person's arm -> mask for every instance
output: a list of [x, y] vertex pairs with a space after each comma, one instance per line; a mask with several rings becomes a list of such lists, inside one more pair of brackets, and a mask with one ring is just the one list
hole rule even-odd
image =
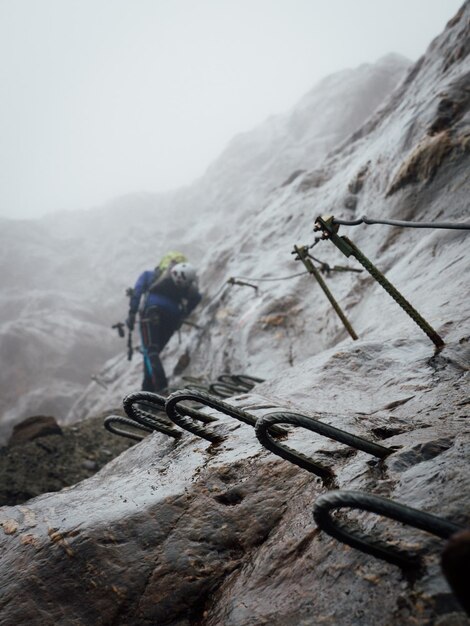
[[201, 300], [202, 296], [196, 287], [191, 287], [187, 295], [186, 300], [186, 304], [184, 314], [184, 316], [189, 316], [193, 310], [194, 310]]

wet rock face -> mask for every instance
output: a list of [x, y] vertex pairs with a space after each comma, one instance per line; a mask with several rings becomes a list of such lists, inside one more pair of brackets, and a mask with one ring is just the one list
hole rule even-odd
[[[468, 620], [452, 589], [461, 597], [461, 578], [468, 572], [467, 537], [448, 544], [441, 562], [444, 541], [426, 533], [360, 511], [341, 511], [353, 528], [421, 555], [422, 568], [408, 572], [344, 545], [316, 528], [311, 511], [317, 496], [330, 488], [305, 471], [261, 448], [251, 428], [217, 414], [225, 440], [216, 446], [184, 433], [178, 443], [156, 434], [129, 448], [87, 480], [0, 511], [0, 624], [45, 624], [149, 626], [319, 626], [468, 626]], [[466, 528], [470, 527], [468, 394], [469, 372], [467, 233], [419, 231], [358, 228], [351, 237], [423, 313], [446, 341], [438, 354], [426, 336], [369, 275], [336, 274], [334, 289], [359, 333], [357, 342], [346, 337], [325, 301], [306, 276], [246, 295], [235, 289], [213, 300], [199, 316], [203, 331], [177, 348], [191, 356], [184, 373], [195, 374], [242, 370], [266, 379], [262, 386], [229, 401], [260, 416], [275, 410], [296, 411], [391, 448], [383, 460], [299, 428], [290, 429], [288, 445], [328, 468], [338, 489], [366, 491], [433, 514]], [[442, 60], [458, 47], [470, 10], [466, 1], [462, 15], [437, 40], [384, 109], [311, 177], [307, 172], [278, 191], [223, 240], [226, 247], [208, 251], [205, 279], [218, 286], [236, 255], [239, 275], [285, 275], [285, 261], [299, 232], [310, 243], [316, 213], [338, 210], [346, 192], [359, 199], [358, 207], [373, 207], [374, 215], [398, 219], [464, 221], [468, 212], [468, 151], [456, 149], [433, 161], [429, 177], [421, 175], [428, 153], [422, 136], [437, 113], [429, 93], [440, 93], [466, 73], [459, 55], [451, 64], [452, 77], [442, 74]], [[463, 103], [440, 121], [454, 141], [469, 121], [468, 103]], [[104, 446], [96, 434], [79, 462], [89, 471]], [[102, 390], [83, 399], [87, 410], [110, 398]], [[23, 444], [32, 447], [67, 440], [67, 436], [53, 435]], [[120, 394], [127, 379], [117, 367], [109, 381]], [[386, 198], [390, 183], [401, 170], [403, 184]], [[345, 258], [332, 255], [329, 246], [325, 261], [344, 264]]]
[[36, 439], [39, 437], [46, 436], [54, 434], [58, 435], [62, 435], [62, 430], [53, 416], [32, 416], [15, 425], [12, 433], [8, 442], [9, 446], [19, 444]]
[[15, 428], [8, 446], [0, 448], [0, 506], [19, 504], [41, 494], [60, 490], [90, 477], [111, 460], [133, 444], [130, 440], [113, 436], [103, 429], [103, 417], [99, 416], [71, 426], [60, 428], [53, 417], [39, 417], [27, 418]]
[[[145, 486], [136, 492], [128, 489], [135, 479], [121, 476], [120, 490], [126, 495], [114, 506], [113, 515], [103, 520], [97, 495], [93, 490], [99, 483], [94, 479], [77, 493], [72, 516], [65, 498], [48, 496], [16, 509], [3, 509], [0, 520], [2, 528], [2, 545], [8, 555], [0, 574], [2, 585], [2, 623], [61, 623], [65, 611], [68, 624], [200, 624], [215, 591], [228, 576], [237, 570], [250, 553], [265, 542], [284, 514], [289, 500], [311, 479], [305, 476], [299, 481], [298, 470], [272, 458], [267, 462], [237, 463], [201, 472], [196, 483], [178, 493], [162, 497], [162, 484], [165, 480], [154, 467], [145, 472], [145, 463], [139, 466]], [[8, 567], [14, 566], [19, 557], [24, 569], [21, 577], [10, 577]], [[148, 499], [145, 508], [132, 503], [132, 496]], [[151, 441], [139, 445], [152, 452]]]

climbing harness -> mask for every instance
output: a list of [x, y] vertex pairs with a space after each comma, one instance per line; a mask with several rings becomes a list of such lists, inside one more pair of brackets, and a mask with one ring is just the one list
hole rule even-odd
[[357, 340], [358, 338], [352, 326], [344, 313], [327, 286], [320, 273], [314, 265], [308, 252], [308, 246], [299, 246], [295, 245], [292, 254], [296, 254], [296, 260], [301, 260], [307, 269], [309, 273], [313, 275], [322, 289], [353, 340]]
[[314, 228], [315, 231], [322, 231], [322, 238], [326, 240], [331, 240], [346, 257], [354, 256], [359, 262], [415, 322], [431, 340], [439, 350], [445, 345], [443, 340], [438, 334], [418, 312], [390, 282], [385, 277], [359, 249], [353, 242], [346, 237], [337, 235], [339, 227], [335, 222], [333, 216], [319, 216], [316, 220]]
[[262, 417], [257, 420], [255, 428], [256, 436], [262, 445], [275, 454], [311, 472], [324, 479], [330, 479], [334, 476], [331, 469], [316, 462], [299, 452], [272, 438], [270, 432], [274, 424], [287, 424], [301, 427], [359, 450], [381, 459], [396, 451], [392, 448], [385, 447], [307, 416], [290, 412], [276, 412]]
[[443, 539], [447, 539], [455, 533], [463, 529], [463, 527], [428, 513], [409, 507], [388, 499], [358, 491], [339, 490], [330, 492], [319, 497], [314, 504], [313, 516], [319, 528], [331, 536], [348, 545], [361, 551], [403, 568], [417, 567], [420, 563], [419, 557], [410, 553], [377, 540], [372, 540], [369, 536], [359, 532], [352, 532], [343, 525], [339, 524], [331, 515], [331, 510], [347, 507], [372, 512], [435, 535]]
[[447, 229], [470, 230], [470, 223], [430, 222], [417, 222], [397, 220], [381, 220], [369, 218], [366, 216], [362, 216], [355, 220], [348, 220], [333, 218], [332, 223], [336, 225], [342, 225], [353, 226], [362, 224], [373, 225], [375, 224], [414, 228]]

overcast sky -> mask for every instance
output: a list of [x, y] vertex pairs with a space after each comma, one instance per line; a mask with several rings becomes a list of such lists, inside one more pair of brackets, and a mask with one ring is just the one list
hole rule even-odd
[[416, 60], [462, 4], [461, 0], [0, 0], [0, 216], [26, 218], [62, 209], [91, 208], [125, 192], [165, 190], [185, 185], [201, 175], [236, 133], [251, 129], [271, 115], [289, 110], [319, 79], [334, 71], [374, 61], [392, 50]]

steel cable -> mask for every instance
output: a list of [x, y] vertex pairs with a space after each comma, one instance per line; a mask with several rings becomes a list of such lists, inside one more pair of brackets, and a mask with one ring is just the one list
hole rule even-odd
[[358, 491], [338, 490], [320, 496], [314, 504], [313, 517], [319, 528], [331, 536], [344, 543], [361, 551], [403, 568], [417, 567], [421, 561], [418, 556], [397, 548], [379, 540], [374, 540], [362, 532], [352, 532], [331, 516], [331, 510], [347, 507], [371, 512], [419, 529], [435, 535], [443, 539], [447, 539], [455, 533], [463, 529], [463, 527], [433, 515], [401, 504], [385, 498]]
[[262, 277], [258, 278], [242, 276], [237, 276], [233, 278], [237, 279], [246, 280], [250, 280], [258, 282], [271, 282], [276, 281], [287, 280], [304, 275], [309, 273], [305, 271], [294, 274], [290, 275], [281, 277]]
[[369, 218], [366, 216], [362, 216], [355, 220], [349, 220], [333, 218], [333, 223], [339, 225], [354, 226], [362, 224], [372, 225], [376, 224], [396, 226], [400, 227], [419, 228], [453, 229], [462, 230], [470, 230], [470, 223], [432, 222], [417, 222], [397, 220], [382, 220]]
[[288, 461], [324, 479], [331, 479], [334, 475], [332, 469], [314, 461], [303, 454], [272, 438], [270, 432], [275, 424], [287, 424], [295, 426], [299, 426], [311, 431], [382, 459], [394, 452], [393, 448], [385, 447], [309, 417], [304, 415], [288, 412], [277, 412], [258, 418], [255, 428], [256, 436], [262, 445], [275, 454]]

